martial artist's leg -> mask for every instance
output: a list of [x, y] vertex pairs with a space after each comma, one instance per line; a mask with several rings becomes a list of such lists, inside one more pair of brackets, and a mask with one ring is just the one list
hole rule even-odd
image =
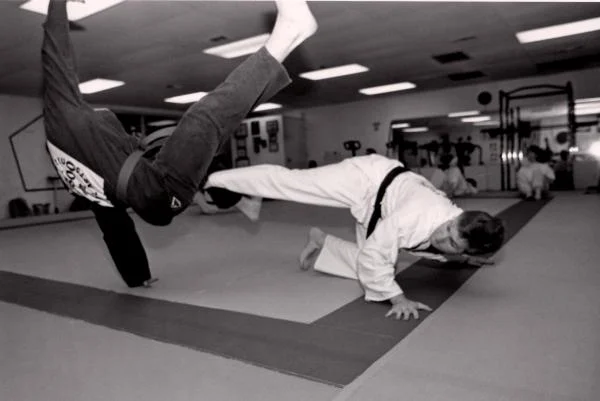
[[348, 208], [360, 203], [363, 199], [361, 190], [366, 184], [361, 180], [362, 174], [353, 164], [346, 160], [339, 163], [310, 169], [290, 169], [275, 165], [259, 165], [216, 172], [210, 175], [206, 184], [206, 188], [216, 187], [226, 189], [235, 193], [240, 193], [256, 197], [276, 199], [308, 204], [333, 207]]
[[179, 196], [184, 204], [189, 204], [203, 179], [212, 160], [222, 143], [227, 140], [232, 133], [251, 110], [258, 104], [273, 96], [291, 81], [281, 63], [291, 51], [316, 31], [316, 23], [305, 1], [277, 1], [278, 15], [272, 34], [263, 48], [248, 58], [230, 74], [222, 84], [195, 104], [190, 107], [169, 139], [157, 155], [154, 164], [163, 172], [167, 186]]
[[97, 222], [103, 234], [103, 238], [118, 271], [125, 282], [130, 287], [146, 286], [153, 281], [151, 275], [147, 257], [144, 248], [136, 231], [134, 223], [126, 210], [121, 208], [116, 208], [102, 207], [93, 203], [92, 208]]
[[44, 120], [47, 136], [55, 145], [64, 148], [70, 144], [72, 136], [76, 135], [78, 123], [81, 119], [81, 114], [79, 110], [83, 107], [88, 107], [84, 102], [78, 87], [78, 79], [76, 69], [75, 57], [69, 34], [69, 26], [65, 0], [56, 0], [49, 3], [47, 18], [44, 24], [44, 35], [42, 47], [43, 85], [43, 102]]
[[324, 233], [320, 229], [312, 227], [309, 232], [308, 240], [300, 255], [300, 267], [304, 270], [308, 270], [312, 268], [316, 271], [346, 278], [357, 280], [356, 260], [359, 252], [359, 247], [355, 244]]
[[326, 235], [324, 241], [323, 245], [314, 264], [314, 270], [336, 276], [358, 280], [357, 265], [357, 260], [360, 249], [357, 244], [352, 242], [341, 239], [332, 235]]
[[531, 198], [533, 195], [533, 189], [529, 178], [524, 168], [521, 168], [517, 173], [517, 187], [521, 195], [526, 198]]
[[212, 203], [222, 210], [226, 210], [235, 206], [252, 221], [258, 221], [262, 204], [262, 199], [257, 197], [249, 197], [239, 193], [233, 192], [223, 188], [213, 187], [205, 189], [205, 191]]
[[534, 171], [532, 181], [532, 185], [535, 199], [539, 200], [545, 197], [549, 196], [549, 192], [550, 186], [552, 179], [545, 175], [543, 171], [538, 169]]

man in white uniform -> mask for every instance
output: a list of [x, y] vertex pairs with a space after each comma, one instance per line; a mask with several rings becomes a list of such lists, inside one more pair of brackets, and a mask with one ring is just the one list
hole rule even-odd
[[446, 193], [449, 198], [455, 197], [468, 196], [477, 194], [477, 188], [467, 181], [463, 174], [458, 166], [458, 157], [449, 154], [448, 157], [443, 158], [442, 162], [439, 167], [435, 170], [429, 179], [436, 188]]
[[[293, 170], [273, 165], [261, 165], [217, 172], [210, 175], [205, 186], [210, 197], [213, 190], [218, 189], [215, 201], [218, 206], [229, 207], [237, 203], [242, 211], [253, 219], [257, 218], [260, 205], [258, 198], [265, 197], [323, 206], [348, 208], [356, 221], [356, 244], [323, 233], [317, 229], [311, 229], [308, 242], [300, 257], [301, 266], [305, 269], [312, 267], [321, 272], [359, 280], [363, 287], [366, 301], [389, 301], [394, 305], [386, 316], [393, 315], [407, 319], [411, 316], [418, 318], [418, 309], [430, 310], [429, 306], [407, 299], [395, 279], [395, 266], [399, 249], [424, 257], [444, 261], [451, 255], [455, 258], [462, 254], [471, 255], [491, 253], [499, 249], [504, 239], [504, 227], [500, 220], [484, 212], [474, 211], [465, 212], [454, 204], [424, 177], [409, 171], [398, 161], [375, 154], [350, 158], [336, 164], [305, 170]], [[482, 258], [467, 256], [462, 260], [481, 265], [489, 262]], [[229, 199], [223, 198], [223, 190], [231, 191]], [[254, 199], [240, 198], [240, 194], [251, 195]]]
[[540, 200], [543, 196], [547, 196], [550, 185], [555, 179], [554, 172], [547, 163], [538, 163], [539, 154], [543, 151], [538, 147], [532, 144], [527, 150], [526, 158], [517, 173], [517, 186], [522, 196], [528, 199]]

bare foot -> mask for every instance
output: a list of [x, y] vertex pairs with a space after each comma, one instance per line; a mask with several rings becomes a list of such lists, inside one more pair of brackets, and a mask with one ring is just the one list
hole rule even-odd
[[308, 240], [305, 246], [300, 255], [299, 261], [300, 263], [300, 268], [305, 271], [313, 268], [320, 251], [323, 246], [326, 235], [323, 231], [314, 227], [309, 230]]
[[262, 199], [259, 197], [249, 197], [251, 198], [242, 197], [241, 200], [234, 206], [237, 208], [249, 219], [254, 222], [259, 220], [262, 203]]
[[151, 278], [148, 280], [144, 281], [143, 286], [143, 287], [147, 288], [151, 288], [153, 283], [154, 283], [158, 281], [158, 278]]

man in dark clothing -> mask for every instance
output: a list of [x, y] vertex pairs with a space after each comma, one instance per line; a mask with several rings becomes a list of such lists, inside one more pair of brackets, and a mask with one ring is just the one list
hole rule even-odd
[[69, 35], [66, 0], [52, 0], [49, 5], [42, 48], [44, 117], [48, 151], [59, 174], [68, 189], [75, 195], [84, 197], [95, 203], [92, 208], [112, 257], [127, 286], [136, 287], [149, 282], [151, 276], [145, 251], [126, 208], [131, 207], [142, 219], [151, 224], [161, 226], [167, 225], [191, 203], [217, 151], [254, 107], [270, 98], [289, 83], [290, 79], [281, 62], [299, 45], [316, 31], [317, 25], [305, 1], [277, 1], [278, 15], [273, 31], [263, 48], [249, 57], [232, 72], [221, 85], [189, 108], [172, 134], [152, 159], [141, 157], [125, 177], [126, 186], [121, 192], [124, 165], [138, 149], [138, 139], [128, 135], [114, 114], [107, 110], [96, 110], [84, 101], [79, 89], [74, 53]]

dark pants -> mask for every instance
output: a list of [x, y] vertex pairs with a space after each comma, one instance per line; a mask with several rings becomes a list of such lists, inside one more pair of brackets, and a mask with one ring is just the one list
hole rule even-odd
[[144, 248], [136, 231], [134, 223], [126, 210], [118, 207], [113, 208], [103, 207], [93, 203], [92, 209], [98, 224], [103, 234], [103, 238], [108, 248], [110, 254], [120, 275], [129, 287], [138, 287], [151, 278], [148, 260]]
[[192, 202], [215, 155], [254, 107], [270, 98], [289, 83], [290, 79], [284, 67], [263, 48], [243, 61], [217, 88], [189, 108], [181, 119], [173, 133], [153, 160], [141, 159], [131, 174], [126, 199], [117, 200], [115, 196], [118, 174], [125, 160], [135, 149], [136, 140], [126, 133], [114, 114], [108, 111], [96, 112], [84, 101], [79, 90], [74, 54], [69, 36], [66, 8], [63, 1], [51, 1], [45, 27], [44, 43], [42, 48], [44, 73], [44, 107], [46, 130], [48, 137], [52, 143], [93, 170], [103, 178], [106, 195], [114, 203], [121, 200], [124, 205], [132, 207], [141, 218], [153, 225], [166, 225]]
[[215, 90], [189, 108], [168, 140], [153, 160], [141, 159], [130, 177], [126, 199], [117, 200], [115, 195], [119, 171], [125, 160], [135, 149], [137, 140], [126, 133], [114, 114], [107, 111], [97, 112], [84, 101], [79, 89], [74, 52], [70, 41], [65, 1], [50, 1], [42, 51], [42, 60], [44, 75], [44, 115], [47, 138], [56, 146], [91, 169], [103, 178], [106, 196], [116, 207], [95, 210], [96, 217], [117, 268], [128, 285], [139, 283], [141, 278], [149, 277], [146, 256], [132, 221], [125, 211], [126, 206], [131, 206], [141, 218], [152, 225], [166, 225], [190, 204], [218, 150], [255, 106], [267, 100], [288, 84], [290, 80], [283, 66], [263, 48], [240, 64]]
[[189, 205], [206, 174], [212, 160], [223, 143], [227, 141], [243, 120], [254, 107], [270, 98], [290, 82], [289, 76], [281, 64], [270, 55], [267, 50], [263, 48], [249, 57], [232, 72], [222, 84], [188, 109], [171, 136], [156, 156], [153, 165], [164, 174], [165, 183], [169, 190], [182, 201], [184, 205]]

